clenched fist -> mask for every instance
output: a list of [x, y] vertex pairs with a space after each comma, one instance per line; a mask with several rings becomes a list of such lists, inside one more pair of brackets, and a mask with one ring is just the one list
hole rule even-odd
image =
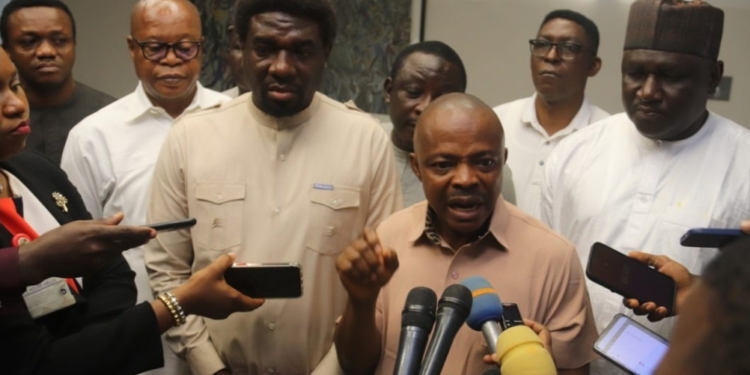
[[394, 251], [382, 247], [375, 231], [370, 228], [365, 228], [363, 234], [352, 242], [337, 259], [336, 268], [341, 280], [349, 295], [351, 302], [356, 303], [374, 303], [380, 290], [392, 277], [399, 265], [397, 256]]

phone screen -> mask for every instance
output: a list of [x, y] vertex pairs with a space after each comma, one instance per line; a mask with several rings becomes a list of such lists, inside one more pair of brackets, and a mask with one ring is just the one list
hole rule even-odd
[[660, 273], [656, 270], [629, 257], [601, 243], [595, 243], [591, 250], [586, 270], [587, 277], [593, 281], [627, 298], [636, 298], [640, 303], [653, 302], [660, 306], [666, 307], [670, 313], [674, 310], [674, 301], [676, 289], [674, 281], [669, 277]]
[[296, 264], [236, 264], [225, 272], [224, 276], [227, 283], [228, 284], [242, 293], [254, 298], [296, 298], [302, 296], [302, 281], [301, 268]]
[[594, 347], [595, 351], [607, 359], [625, 370], [638, 375], [652, 375], [668, 350], [668, 342], [662, 337], [624, 315], [618, 314], [595, 343]]

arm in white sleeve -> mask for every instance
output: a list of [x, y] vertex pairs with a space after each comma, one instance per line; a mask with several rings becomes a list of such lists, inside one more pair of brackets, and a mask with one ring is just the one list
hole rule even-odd
[[[184, 128], [178, 122], [171, 130], [164, 144], [155, 166], [148, 205], [147, 222], [161, 222], [182, 219], [189, 216], [185, 170], [186, 149]], [[186, 282], [192, 274], [193, 246], [189, 228], [178, 231], [163, 233], [144, 247], [144, 256], [152, 289], [158, 294], [169, 291]], [[211, 375], [226, 367], [212, 343], [202, 317], [189, 316], [185, 325], [173, 328], [165, 333], [166, 340], [171, 349], [180, 357], [186, 359], [194, 375]]]

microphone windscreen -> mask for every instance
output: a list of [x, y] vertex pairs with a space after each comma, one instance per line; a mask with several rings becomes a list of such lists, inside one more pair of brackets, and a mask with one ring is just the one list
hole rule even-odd
[[425, 287], [415, 287], [408, 293], [402, 314], [402, 327], [411, 326], [415, 326], [431, 332], [435, 319], [435, 314], [437, 301], [437, 297], [434, 291]]
[[501, 301], [497, 293], [488, 281], [484, 278], [480, 276], [474, 276], [464, 279], [461, 283], [471, 291], [473, 299], [473, 303], [471, 309], [470, 314], [466, 322], [469, 327], [477, 331], [481, 331], [483, 324], [489, 321], [494, 321], [498, 322], [502, 321], [503, 313], [503, 309]]
[[526, 326], [515, 326], [506, 330], [499, 336], [497, 344], [497, 354], [501, 372], [502, 375], [556, 375], [557, 371], [553, 360], [550, 353], [545, 349], [539, 336]]
[[463, 321], [468, 317], [473, 303], [471, 291], [461, 284], [453, 284], [446, 288], [441, 297], [438, 306], [439, 310], [441, 306], [448, 307], [452, 307]]

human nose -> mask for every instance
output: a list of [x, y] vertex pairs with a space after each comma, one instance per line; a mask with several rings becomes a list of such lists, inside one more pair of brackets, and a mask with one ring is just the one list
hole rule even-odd
[[271, 65], [269, 69], [269, 73], [276, 76], [288, 76], [293, 74], [294, 70], [293, 65], [290, 60], [290, 57], [288, 52], [282, 50], [275, 56]]

